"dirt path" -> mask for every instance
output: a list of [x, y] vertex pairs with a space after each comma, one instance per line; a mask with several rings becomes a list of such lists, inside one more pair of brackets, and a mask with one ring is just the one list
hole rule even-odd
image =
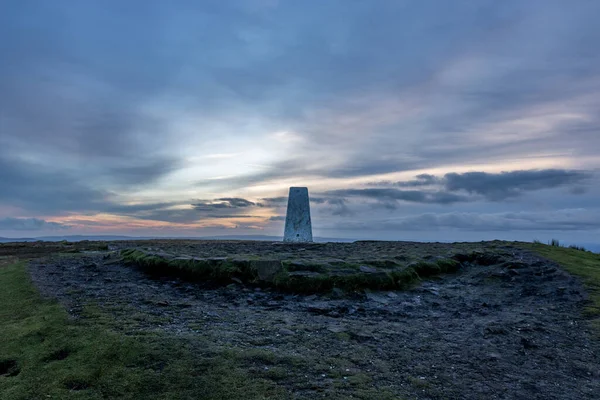
[[80, 317], [85, 305], [93, 304], [116, 317], [116, 328], [125, 332], [156, 331], [207, 342], [215, 348], [261, 353], [248, 368], [258, 376], [275, 380], [297, 398], [348, 396], [357, 388], [375, 388], [383, 398], [386, 393], [405, 398], [430, 399], [600, 399], [600, 345], [589, 338], [586, 321], [579, 316], [585, 294], [578, 282], [551, 263], [515, 249], [514, 257], [520, 261], [510, 268], [505, 265], [482, 266], [465, 264], [460, 273], [449, 275], [404, 292], [332, 293], [320, 296], [292, 295], [245, 287], [237, 284], [217, 288], [168, 278], [152, 279], [136, 269], [122, 265], [115, 254], [106, 253], [35, 261], [29, 266], [33, 281], [47, 295], [57, 297], [75, 317]]

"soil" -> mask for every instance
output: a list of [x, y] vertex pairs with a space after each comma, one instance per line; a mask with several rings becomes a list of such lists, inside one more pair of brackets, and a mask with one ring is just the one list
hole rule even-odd
[[[114, 328], [126, 333], [155, 332], [201, 340], [214, 348], [270, 352], [278, 357], [256, 362], [248, 367], [251, 373], [275, 380], [295, 398], [331, 397], [332, 392], [342, 398], [350, 396], [358, 386], [412, 399], [600, 399], [600, 343], [592, 338], [588, 324], [580, 314], [587, 295], [579, 281], [561, 270], [558, 265], [506, 243], [464, 244], [425, 244], [394, 242], [329, 243], [303, 246], [256, 242], [155, 241], [155, 242], [109, 242], [109, 250], [69, 256], [52, 256], [32, 261], [29, 268], [33, 281], [44, 294], [58, 299], [74, 318], [86, 318], [85, 308], [91, 304], [112, 315], [117, 323]], [[116, 250], [132, 246], [184, 255], [211, 257], [250, 255], [317, 260], [405, 260], [420, 259], [475, 249], [503, 255], [493, 266], [463, 262], [459, 272], [424, 281], [409, 290], [388, 292], [344, 292], [337, 290], [322, 295], [298, 295], [257, 288], [234, 282], [227, 286], [187, 282], [171, 277], [151, 277], [136, 268], [122, 264]], [[304, 360], [299, 363], [277, 363], [285, 359]]]

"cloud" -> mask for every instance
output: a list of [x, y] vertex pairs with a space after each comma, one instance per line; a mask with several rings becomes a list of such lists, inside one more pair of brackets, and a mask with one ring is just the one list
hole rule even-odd
[[[598, 168], [600, 87], [600, 31], [595, 17], [600, 11], [600, 3], [590, 1], [573, 8], [559, 1], [484, 1], [476, 6], [470, 2], [383, 2], [376, 7], [369, 2], [279, 2], [276, 7], [260, 7], [257, 2], [172, 2], [131, 0], [125, 7], [116, 2], [64, 4], [35, 0], [24, 2], [3, 2], [0, 6], [0, 52], [7, 61], [0, 64], [0, 207], [33, 216], [109, 213], [136, 218], [181, 223], [237, 214], [240, 219], [271, 207], [280, 215], [288, 198], [275, 196], [288, 186], [308, 182], [326, 193], [311, 192], [316, 213], [327, 218], [352, 214], [357, 221], [377, 220], [380, 210], [397, 212], [402, 201], [423, 212], [444, 206], [479, 207], [481, 212], [530, 207], [525, 201], [543, 199], [542, 190], [553, 189], [573, 192], [559, 207], [576, 207], [580, 198], [594, 201], [595, 190], [586, 180], [584, 169]], [[381, 175], [467, 170], [480, 172], [418, 175], [414, 180], [358, 186], [362, 182], [389, 178]], [[481, 164], [494, 171], [510, 171], [498, 174], [481, 171]], [[243, 198], [249, 194], [264, 199], [253, 201]]]
[[262, 198], [261, 200], [261, 204], [268, 206], [273, 205], [283, 205], [287, 204], [288, 197], [286, 196], [282, 196], [280, 197]]
[[114, 181], [123, 184], [146, 184], [154, 182], [160, 178], [180, 168], [181, 162], [174, 158], [162, 158], [164, 159], [152, 160], [147, 160], [133, 161], [137, 163], [137, 166], [130, 162], [127, 166], [111, 168], [105, 173], [113, 177]]
[[365, 230], [414, 231], [433, 231], [441, 229], [449, 230], [480, 231], [588, 231], [600, 229], [600, 211], [584, 209], [563, 209], [543, 212], [515, 212], [493, 213], [463, 213], [459, 212], [443, 213], [427, 213], [400, 218], [362, 222], [344, 222], [336, 225], [335, 229], [356, 231]]
[[580, 194], [585, 193], [585, 189], [582, 185], [588, 182], [593, 175], [590, 171], [585, 171], [554, 169], [547, 169], [543, 170], [522, 170], [494, 173], [478, 172], [456, 173], [448, 173], [441, 177], [427, 174], [418, 175], [415, 180], [394, 182], [386, 181], [373, 182], [367, 185], [378, 186], [421, 187], [432, 187], [432, 191], [399, 190], [391, 188], [359, 189], [359, 191], [350, 191], [354, 195], [359, 195], [387, 200], [400, 200], [424, 203], [435, 202], [440, 204], [476, 200], [476, 198], [463, 196], [460, 192], [465, 192], [471, 195], [478, 195], [489, 201], [501, 201], [520, 196], [526, 192], [530, 192], [561, 187], [571, 187], [571, 194]]
[[313, 197], [309, 199], [311, 203], [328, 205], [325, 209], [329, 214], [336, 216], [347, 216], [352, 215], [355, 213], [348, 207], [346, 198], [338, 197]]
[[161, 210], [184, 204], [190, 204], [186, 201], [179, 201], [177, 202], [146, 203], [132, 204], [113, 204], [105, 206], [104, 211], [112, 213], [128, 215], [134, 215], [141, 212]]
[[536, 170], [503, 172], [496, 174], [481, 172], [470, 172], [461, 174], [455, 173], [446, 174], [443, 179], [444, 188], [449, 191], [458, 191], [463, 190], [469, 193], [479, 194], [492, 201], [498, 201], [513, 197], [516, 197], [527, 191], [534, 191], [578, 184], [583, 182], [591, 176], [587, 171], [575, 171], [552, 169], [546, 170]]
[[236, 208], [240, 208], [254, 206], [257, 204], [255, 203], [250, 201], [242, 198], [218, 198], [217, 201], [228, 203], [231, 207]]
[[438, 191], [431, 192], [414, 190], [404, 190], [392, 188], [368, 188], [366, 189], [341, 189], [324, 192], [324, 194], [332, 196], [349, 197], [359, 197], [377, 200], [383, 202], [389, 202], [385, 204], [391, 204], [400, 201], [431, 204], [450, 204], [460, 202], [466, 202], [471, 200], [467, 197], [462, 195]]
[[83, 181], [69, 172], [41, 166], [33, 162], [25, 161], [12, 156], [3, 155], [0, 150], [0, 181], [2, 185], [0, 192], [0, 202], [13, 205], [32, 212], [53, 213], [59, 213], [63, 211], [86, 211], [103, 209], [110, 201], [111, 193], [100, 189], [90, 187]]
[[242, 214], [214, 214], [216, 215], [211, 215], [210, 218], [225, 219], [240, 219], [253, 218], [257, 218], [257, 216]]
[[269, 219], [269, 221], [285, 221], [286, 217], [284, 216], [271, 216]]
[[10, 218], [6, 218], [0, 219], [0, 230], [30, 231], [51, 230], [59, 230], [72, 228], [69, 225], [55, 222], [50, 222], [42, 219], [34, 218]]
[[211, 211], [225, 209], [245, 208], [249, 207], [256, 206], [256, 203], [250, 201], [242, 198], [220, 198], [213, 200], [199, 200], [194, 204], [192, 204], [195, 210], [200, 211]]
[[421, 174], [414, 177], [417, 179], [403, 182], [398, 182], [397, 185], [403, 187], [413, 187], [430, 186], [439, 183], [439, 179], [433, 175], [427, 174]]

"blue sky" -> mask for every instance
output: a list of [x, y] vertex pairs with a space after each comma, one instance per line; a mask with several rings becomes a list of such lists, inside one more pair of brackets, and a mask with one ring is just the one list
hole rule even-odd
[[593, 1], [441, 1], [312, 1], [256, 0], [234, 1], [77, 1], [7, 0], [0, 8], [0, 236], [87, 234], [175, 235], [282, 234], [286, 192], [290, 186], [309, 186], [315, 236], [411, 240], [560, 239], [575, 242], [597, 242], [600, 231], [599, 172], [600, 32], [596, 18], [600, 13], [600, 3]]

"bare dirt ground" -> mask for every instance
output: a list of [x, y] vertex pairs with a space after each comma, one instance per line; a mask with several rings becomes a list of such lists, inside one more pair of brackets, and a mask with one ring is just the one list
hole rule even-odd
[[[565, 273], [555, 264], [505, 243], [481, 244], [426, 244], [391, 242], [340, 243], [293, 246], [263, 242], [223, 242], [157, 241], [109, 243], [109, 251], [70, 256], [52, 256], [32, 261], [29, 268], [33, 281], [45, 295], [58, 298], [75, 318], [86, 318], [85, 307], [94, 306], [114, 317], [113, 329], [129, 334], [151, 332], [176, 336], [201, 343], [196, 349], [199, 353], [226, 350], [256, 354], [248, 368], [256, 376], [274, 380], [294, 398], [332, 397], [348, 398], [359, 388], [370, 388], [373, 398], [460, 399], [600, 399], [600, 344], [591, 338], [587, 322], [580, 314], [586, 295], [578, 280]], [[134, 267], [122, 265], [116, 249], [130, 247], [140, 247], [186, 255], [209, 257], [259, 254], [283, 259], [371, 261], [385, 265], [386, 260], [397, 264], [473, 248], [502, 255], [496, 263], [487, 266], [463, 262], [460, 272], [425, 281], [410, 290], [387, 292], [331, 292], [318, 295], [297, 295], [256, 288], [233, 282], [228, 286], [215, 286], [208, 283], [191, 283], [168, 277], [150, 277]]]

